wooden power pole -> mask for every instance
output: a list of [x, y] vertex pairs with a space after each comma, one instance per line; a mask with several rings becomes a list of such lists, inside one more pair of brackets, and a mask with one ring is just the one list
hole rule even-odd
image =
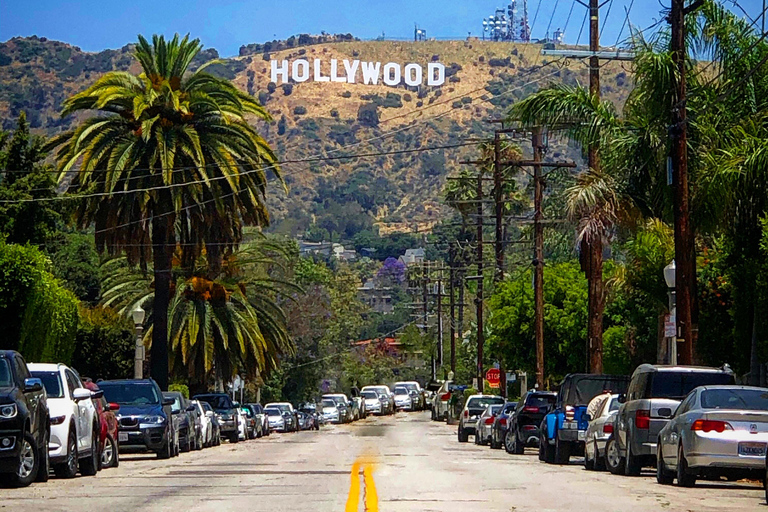
[[534, 322], [535, 345], [536, 351], [536, 383], [539, 389], [544, 390], [544, 308], [543, 285], [543, 268], [544, 264], [543, 245], [543, 228], [542, 221], [543, 213], [542, 209], [543, 199], [542, 167], [540, 163], [542, 159], [543, 148], [542, 131], [540, 127], [536, 127], [533, 132], [532, 141], [533, 150], [534, 188], [534, 260], [534, 305], [535, 309]]
[[484, 287], [483, 240], [483, 174], [482, 169], [478, 172], [476, 197], [477, 201], [477, 292], [476, 300], [477, 332], [477, 378], [478, 390], [482, 393], [484, 388], [483, 359], [484, 337], [483, 307], [484, 293]]

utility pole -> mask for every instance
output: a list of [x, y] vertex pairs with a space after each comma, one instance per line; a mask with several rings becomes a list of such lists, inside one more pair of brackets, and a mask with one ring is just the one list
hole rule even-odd
[[672, 112], [671, 145], [671, 156], [673, 171], [675, 257], [677, 271], [676, 280], [676, 308], [677, 340], [681, 345], [678, 351], [680, 365], [692, 365], [694, 360], [694, 330], [693, 319], [695, 280], [694, 236], [690, 218], [688, 171], [687, 138], [686, 73], [685, 15], [687, 14], [683, 0], [672, 0], [670, 16], [672, 58], [678, 72], [674, 75], [675, 93], [675, 105]]
[[495, 250], [496, 270], [494, 276], [494, 284], [502, 281], [504, 277], [504, 264], [503, 209], [504, 205], [503, 200], [503, 180], [501, 168], [501, 149], [500, 132], [496, 130], [494, 136], [494, 160], [493, 169], [494, 191], [495, 213]]
[[439, 276], [436, 283], [437, 287], [436, 297], [437, 301], [437, 309], [438, 353], [438, 362], [440, 367], [442, 367], [444, 363], [443, 344], [443, 330], [442, 307], [443, 270], [443, 265], [441, 262], [439, 270]]
[[455, 376], [456, 366], [456, 313], [455, 290], [455, 286], [456, 272], [454, 268], [455, 254], [455, 250], [452, 243], [449, 248], [449, 283], [450, 305], [450, 370]]
[[[422, 279], [423, 323], [423, 333], [428, 334], [428, 283], [429, 279], [428, 270], [428, 262], [423, 262], [421, 267], [422, 273]], [[435, 360], [435, 356], [431, 355], [431, 377], [434, 382], [436, 375]]]
[[477, 378], [478, 390], [482, 393], [484, 388], [483, 383], [483, 359], [484, 337], [483, 314], [483, 288], [484, 284], [483, 245], [483, 173], [481, 168], [477, 178], [477, 234], [477, 294], [476, 298], [477, 334]]
[[533, 153], [534, 185], [535, 189], [534, 194], [534, 292], [535, 311], [534, 327], [536, 354], [536, 384], [540, 390], [544, 390], [544, 325], [543, 268], [544, 264], [543, 247], [543, 230], [542, 219], [543, 187], [540, 164], [543, 150], [542, 130], [539, 126], [533, 129], [532, 139]]

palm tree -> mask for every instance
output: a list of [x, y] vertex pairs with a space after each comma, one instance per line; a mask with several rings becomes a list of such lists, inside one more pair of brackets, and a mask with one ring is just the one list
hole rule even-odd
[[271, 117], [254, 99], [238, 90], [229, 81], [207, 74], [204, 65], [191, 72], [190, 63], [202, 48], [199, 40], [176, 36], [168, 42], [163, 36], [154, 36], [151, 44], [141, 35], [134, 53], [143, 70], [138, 77], [125, 72], [109, 72], [97, 80], [91, 87], [65, 101], [62, 116], [84, 112], [97, 113], [53, 140], [50, 147], [59, 147], [57, 157], [62, 183], [73, 175], [71, 186], [83, 194], [74, 213], [75, 222], [83, 229], [95, 224], [97, 248], [114, 256], [124, 251], [129, 264], [151, 265], [154, 272], [154, 316], [151, 360], [153, 376], [164, 390], [168, 385], [168, 305], [172, 295], [172, 259], [177, 241], [183, 242], [181, 257], [184, 264], [192, 264], [205, 247], [213, 273], [221, 266], [221, 254], [242, 240], [242, 225], [267, 225], [269, 218], [265, 204], [266, 172], [270, 168], [279, 176], [276, 157], [264, 139], [248, 123], [248, 115], [268, 121]]
[[[293, 346], [287, 331], [287, 320], [280, 303], [303, 290], [292, 281], [282, 277], [291, 258], [291, 244], [273, 241], [258, 233], [251, 233], [252, 238], [224, 257], [220, 274], [210, 278], [207, 254], [203, 254], [192, 269], [182, 269], [180, 258], [175, 258], [177, 279], [174, 283], [168, 314], [172, 333], [170, 358], [174, 375], [188, 377], [193, 385], [203, 388], [210, 379], [220, 383], [242, 373], [248, 378], [266, 375], [278, 367], [280, 357], [293, 353]], [[148, 273], [127, 265], [123, 257], [106, 261], [103, 266], [105, 278], [104, 283], [103, 305], [117, 308], [118, 312], [126, 315], [137, 305], [141, 305], [150, 312], [148, 329], [144, 338], [150, 339], [155, 328], [155, 303], [151, 277]]]

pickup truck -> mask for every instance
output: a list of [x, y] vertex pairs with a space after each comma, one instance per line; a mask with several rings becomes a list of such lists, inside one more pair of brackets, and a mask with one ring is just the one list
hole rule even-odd
[[559, 389], [556, 402], [544, 417], [540, 430], [539, 459], [548, 463], [567, 464], [571, 456], [583, 454], [585, 436], [589, 421], [586, 414], [588, 403], [596, 396], [603, 393], [625, 393], [629, 382], [629, 376], [586, 374], [569, 374], [563, 380]]

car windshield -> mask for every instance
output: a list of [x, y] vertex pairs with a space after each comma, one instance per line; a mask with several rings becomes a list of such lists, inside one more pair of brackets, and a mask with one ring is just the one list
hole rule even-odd
[[373, 391], [363, 391], [361, 394], [362, 397], [366, 399], [377, 399], [378, 397], [377, 393]]
[[402, 386], [395, 387], [394, 394], [399, 395], [406, 395], [408, 394], [408, 390], [406, 387]]
[[230, 409], [234, 408], [231, 400], [228, 396], [224, 395], [203, 395], [195, 397], [196, 399], [201, 400], [208, 403], [213, 409], [219, 410]]
[[517, 404], [516, 402], [512, 402], [505, 404], [505, 405], [503, 409], [503, 413], [510, 413], [516, 408]]
[[682, 399], [698, 386], [709, 385], [725, 385], [734, 384], [734, 379], [733, 375], [729, 373], [713, 372], [676, 372], [655, 372], [652, 377], [651, 392], [650, 397], [657, 398], [669, 398]]
[[469, 400], [467, 404], [467, 408], [477, 409], [480, 408], [485, 408], [489, 405], [494, 404], [504, 404], [504, 399], [500, 397], [474, 397]]
[[116, 383], [105, 381], [101, 381], [98, 386], [104, 391], [104, 396], [108, 402], [115, 403], [122, 405], [160, 405], [160, 397], [155, 386], [148, 383]]
[[750, 410], [751, 411], [768, 411], [768, 390], [748, 389], [714, 389], [703, 391], [701, 395], [701, 402], [702, 408], [707, 409]]
[[609, 405], [608, 412], [613, 412], [618, 410], [621, 404], [620, 403], [618, 399], [618, 397], [613, 397], [615, 398], [612, 398]]
[[500, 405], [492, 405], [488, 410], [487, 408], [486, 413], [490, 415], [497, 415], [501, 409], [503, 407]]
[[322, 402], [322, 406], [325, 407], [335, 407], [335, 403], [333, 400], [329, 399], [323, 399]]
[[212, 409], [210, 405], [206, 402], [204, 401], [200, 401], [200, 404], [205, 412], [212, 411]]
[[60, 371], [34, 371], [30, 374], [35, 378], [39, 378], [42, 382], [47, 394], [48, 398], [63, 398], [64, 394], [63, 385], [61, 380]]
[[281, 416], [282, 412], [278, 409], [272, 408], [267, 408], [266, 407], [265, 412], [268, 416]]
[[537, 407], [546, 407], [551, 404], [554, 404], [556, 400], [556, 395], [534, 394], [530, 394], [526, 401], [526, 406]]
[[166, 398], [169, 398], [174, 400], [174, 402], [171, 407], [172, 411], [172, 412], [176, 413], [181, 411], [181, 405], [180, 400], [178, 395], [168, 394], [166, 394], [162, 395]]
[[0, 360], [0, 387], [13, 387], [13, 380], [8, 360], [3, 357]]

